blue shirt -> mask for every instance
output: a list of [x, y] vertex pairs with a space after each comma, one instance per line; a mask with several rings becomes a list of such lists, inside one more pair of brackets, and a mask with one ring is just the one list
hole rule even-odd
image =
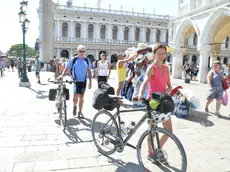
[[39, 71], [40, 69], [40, 61], [38, 59], [35, 63], [35, 67], [36, 71]]
[[2, 62], [0, 62], [0, 69], [2, 69], [4, 65], [4, 63]]
[[[88, 69], [90, 69], [92, 65], [90, 61], [90, 60], [85, 57], [84, 56], [81, 60], [81, 58], [77, 57], [78, 58], [75, 63], [74, 65], [73, 62], [74, 56], [68, 63], [66, 67], [69, 69], [72, 69], [72, 73], [73, 79], [77, 81], [78, 82], [85, 82], [86, 80]], [[86, 60], [88, 60], [89, 63], [87, 64]]]

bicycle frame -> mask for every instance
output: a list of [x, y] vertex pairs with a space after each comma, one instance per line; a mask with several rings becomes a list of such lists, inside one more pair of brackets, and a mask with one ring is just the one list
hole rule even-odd
[[[128, 142], [132, 137], [134, 134], [146, 120], [147, 119], [149, 119], [149, 123], [151, 122], [153, 123], [150, 129], [150, 126], [149, 128], [149, 132], [153, 131], [152, 130], [152, 128], [157, 127], [157, 125], [153, 120], [149, 111], [148, 110], [138, 122], [134, 128], [135, 129], [132, 129], [125, 139], [126, 140], [123, 140], [124, 145], [126, 145], [134, 149], [136, 149], [136, 147], [128, 143]], [[119, 135], [120, 138], [122, 138], [121, 135], [121, 128], [120, 123], [121, 125], [121, 120], [120, 113], [131, 112], [136, 112], [145, 111], [147, 110], [146, 106], [145, 108], [141, 108], [129, 110], [120, 110], [120, 107], [117, 107], [117, 111], [116, 112], [113, 116], [116, 121], [117, 116], [118, 117]], [[159, 136], [157, 132], [156, 135], [156, 136], [158, 147], [159, 149], [160, 147]], [[154, 146], [152, 138], [151, 140], [151, 144], [153, 149], [154, 149]], [[110, 122], [111, 120], [110, 118], [106, 124]]]

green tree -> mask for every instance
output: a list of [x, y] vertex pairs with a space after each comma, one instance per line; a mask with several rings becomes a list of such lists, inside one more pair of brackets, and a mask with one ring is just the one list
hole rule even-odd
[[[23, 44], [14, 44], [16, 45], [12, 45], [10, 49], [8, 50], [7, 55], [12, 56], [22, 57], [23, 55]], [[33, 48], [29, 47], [26, 43], [26, 57], [34, 57], [36, 54], [36, 52]]]

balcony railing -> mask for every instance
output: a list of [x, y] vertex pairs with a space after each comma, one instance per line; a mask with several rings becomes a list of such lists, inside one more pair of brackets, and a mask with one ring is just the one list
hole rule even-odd
[[79, 7], [75, 6], [71, 7], [68, 7], [64, 5], [57, 5], [56, 8], [57, 11], [65, 11], [74, 12], [91, 13], [99, 13], [115, 15], [131, 16], [138, 17], [146, 17], [157, 20], [169, 20], [173, 17], [171, 17], [168, 15], [164, 15], [150, 14], [134, 12], [124, 11], [120, 10], [102, 9], [95, 8], [83, 7]]
[[[55, 41], [57, 42], [61, 42], [66, 43], [66, 42], [71, 43], [78, 43], [82, 42], [89, 43], [96, 43], [117, 44], [138, 44], [140, 41], [123, 40], [119, 40], [107, 39], [103, 39], [87, 38], [74, 38], [60, 37], [56, 37]], [[150, 45], [154, 44], [154, 42], [147, 42], [146, 44]]]

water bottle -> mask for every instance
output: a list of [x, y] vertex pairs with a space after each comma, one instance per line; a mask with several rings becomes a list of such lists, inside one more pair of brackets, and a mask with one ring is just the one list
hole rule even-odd
[[128, 127], [127, 128], [127, 133], [128, 133], [135, 128], [135, 124], [136, 126], [135, 122], [132, 121]]
[[124, 138], [125, 138], [125, 137], [127, 134], [127, 129], [125, 123], [123, 121], [120, 123], [121, 131], [121, 137]]

